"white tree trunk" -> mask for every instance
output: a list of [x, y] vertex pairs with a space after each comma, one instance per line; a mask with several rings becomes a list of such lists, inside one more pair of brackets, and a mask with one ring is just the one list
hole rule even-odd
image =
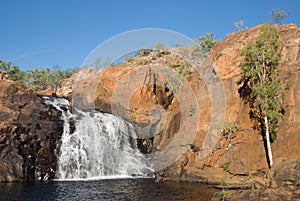
[[264, 119], [264, 121], [266, 129], [266, 133], [265, 131], [266, 137], [267, 149], [269, 161], [269, 163], [270, 169], [273, 165], [273, 157], [271, 148], [270, 139], [269, 129], [267, 116], [265, 114]]

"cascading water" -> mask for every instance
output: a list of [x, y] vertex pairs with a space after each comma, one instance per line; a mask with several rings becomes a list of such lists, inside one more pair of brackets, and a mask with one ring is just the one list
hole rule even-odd
[[[71, 114], [69, 102], [65, 99], [52, 97], [44, 97], [45, 103], [50, 104], [62, 112], [62, 117], [64, 121], [64, 130], [61, 141], [60, 149], [58, 152], [58, 167], [56, 175], [57, 179], [87, 179], [100, 178], [108, 176], [121, 177], [125, 177], [134, 175], [139, 176], [149, 176], [152, 171], [150, 165], [147, 165], [147, 161], [144, 156], [138, 151], [136, 140], [136, 135], [133, 126], [119, 117], [95, 111], [83, 111], [75, 108]], [[73, 128], [75, 125], [75, 131]]]

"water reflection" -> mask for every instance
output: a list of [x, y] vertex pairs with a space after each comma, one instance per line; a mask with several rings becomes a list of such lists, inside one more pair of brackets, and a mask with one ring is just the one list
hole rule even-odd
[[195, 183], [179, 183], [175, 182], [155, 183], [153, 179], [111, 179], [107, 180], [87, 181], [60, 181], [38, 182], [22, 182], [0, 183], [0, 200], [26, 200], [34, 201], [40, 200], [66, 200], [70, 201], [85, 200], [113, 200], [138, 201], [142, 200], [146, 201], [159, 200], [157, 201], [168, 200], [196, 200], [203, 201], [210, 200], [216, 190], [206, 185]]

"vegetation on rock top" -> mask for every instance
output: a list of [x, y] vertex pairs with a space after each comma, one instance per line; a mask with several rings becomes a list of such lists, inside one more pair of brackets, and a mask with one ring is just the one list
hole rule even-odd
[[8, 79], [19, 82], [30, 88], [34, 91], [39, 92], [39, 91], [47, 89], [49, 87], [55, 87], [58, 83], [60, 80], [68, 78], [78, 69], [74, 69], [76, 68], [70, 69], [62, 70], [57, 67], [53, 69], [47, 68], [37, 68], [31, 69], [24, 71], [21, 70], [19, 66], [14, 65], [10, 62], [0, 61], [0, 71], [5, 71], [8, 76]]

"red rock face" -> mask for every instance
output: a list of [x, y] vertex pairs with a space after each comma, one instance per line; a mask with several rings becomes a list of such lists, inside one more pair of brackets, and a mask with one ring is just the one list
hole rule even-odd
[[[246, 140], [242, 143], [239, 159], [231, 155], [230, 152], [225, 154], [221, 161], [225, 162], [227, 157], [227, 161], [233, 160], [236, 167], [232, 169], [232, 173], [242, 173], [242, 169], [253, 169], [257, 170], [267, 167], [261, 162], [266, 160], [262, 145], [257, 143], [263, 139], [256, 130], [252, 129], [253, 123], [250, 119], [248, 109], [239, 98], [237, 81], [240, 79], [240, 74], [241, 70], [239, 66], [241, 59], [238, 54], [245, 44], [254, 40], [259, 33], [261, 26], [258, 26], [251, 29], [235, 34], [230, 35], [224, 40], [220, 42], [214, 47], [210, 53], [211, 57], [216, 58], [215, 64], [218, 71], [222, 77], [227, 91], [226, 95], [227, 101], [227, 118], [236, 121], [239, 126], [238, 134], [242, 131], [241, 138]], [[300, 141], [299, 128], [299, 104], [297, 104], [300, 100], [300, 90], [298, 82], [299, 78], [300, 63], [299, 56], [300, 48], [299, 44], [300, 40], [300, 29], [293, 25], [285, 25], [281, 27], [276, 26], [281, 32], [281, 36], [279, 41], [282, 54], [279, 67], [281, 80], [290, 86], [289, 92], [286, 94], [284, 102], [285, 108], [285, 113], [279, 127], [278, 137], [272, 145], [276, 164], [276, 159], [285, 158], [287, 157], [292, 158], [299, 155], [300, 149], [295, 142]], [[239, 164], [244, 164], [242, 168]], [[233, 151], [236, 153], [240, 151]]]
[[55, 154], [57, 142], [59, 140], [63, 130], [63, 123], [60, 119], [60, 113], [53, 108], [43, 104], [42, 98], [27, 89], [19, 83], [8, 80], [0, 80], [0, 181], [34, 180], [45, 180], [54, 178], [57, 164]]
[[[214, 62], [214, 66], [222, 81], [226, 92], [226, 122], [232, 122], [238, 124], [238, 129], [231, 137], [221, 136], [216, 146], [209, 156], [202, 160], [199, 159], [199, 150], [208, 129], [211, 116], [211, 101], [210, 96], [203, 80], [197, 73], [190, 74], [184, 79], [189, 83], [196, 95], [199, 107], [199, 115], [198, 133], [190, 148], [171, 166], [157, 173], [157, 177], [166, 180], [193, 180], [209, 182], [221, 181], [224, 176], [229, 173], [236, 175], [246, 175], [250, 170], [256, 174], [264, 174], [268, 173], [268, 167], [262, 134], [254, 129], [254, 125], [249, 116], [249, 107], [242, 100], [238, 92], [238, 82], [241, 76], [241, 69], [239, 65], [242, 58], [238, 54], [249, 41], [254, 42], [260, 31], [261, 25], [238, 33], [229, 34], [224, 40], [217, 43], [208, 54]], [[285, 114], [280, 124], [278, 137], [272, 145], [275, 163], [282, 158], [290, 158], [300, 155], [300, 150], [298, 144], [300, 140], [300, 88], [298, 84], [300, 72], [300, 30], [294, 25], [285, 25], [277, 28], [281, 31], [280, 44], [282, 55], [279, 67], [282, 81], [287, 83], [291, 87], [285, 97]], [[138, 88], [131, 94], [129, 104], [125, 109], [130, 111], [130, 117], [136, 124], [149, 124], [149, 110], [155, 105], [159, 105], [166, 110], [167, 119], [163, 129], [155, 134], [153, 147], [158, 150], [167, 145], [178, 131], [180, 126], [181, 114], [180, 105], [173, 93], [160, 86], [158, 91], [154, 90], [155, 83], [149, 74], [135, 74], [136, 78], [150, 80], [147, 86]], [[58, 87], [57, 95], [72, 97], [79, 97], [83, 105], [93, 104], [97, 110], [111, 112], [112, 97], [118, 83], [125, 76], [140, 66], [136, 63], [130, 63], [122, 67], [110, 67], [105, 69], [100, 76], [92, 76], [79, 82], [77, 91], [72, 91], [72, 80], [76, 79], [75, 76], [61, 83], [61, 87]], [[165, 53], [155, 57], [147, 56], [143, 58], [143, 64], [155, 61], [156, 63], [165, 64], [166, 61], [170, 62], [169, 55]], [[91, 95], [85, 94], [86, 89], [92, 86], [96, 91]], [[62, 92], [64, 88], [68, 89], [67, 96]], [[181, 64], [175, 59], [174, 66]], [[85, 70], [86, 75], [93, 70]]]

